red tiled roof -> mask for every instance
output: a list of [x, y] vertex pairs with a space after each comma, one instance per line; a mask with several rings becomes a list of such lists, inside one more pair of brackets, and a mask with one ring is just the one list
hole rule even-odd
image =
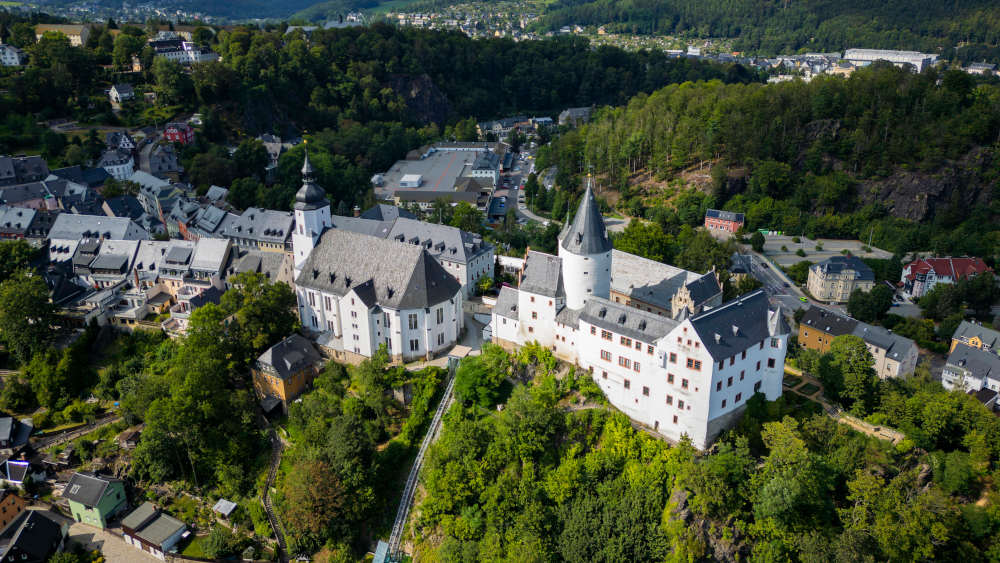
[[948, 257], [944, 258], [937, 258], [919, 259], [907, 265], [909, 272], [907, 279], [913, 280], [916, 274], [925, 274], [933, 270], [938, 277], [949, 277], [956, 280], [976, 274], [992, 271], [982, 259], [965, 257], [955, 258]]

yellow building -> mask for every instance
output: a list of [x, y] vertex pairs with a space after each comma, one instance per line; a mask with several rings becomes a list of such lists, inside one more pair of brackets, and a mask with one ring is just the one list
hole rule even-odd
[[846, 302], [854, 290], [870, 291], [874, 285], [874, 273], [861, 259], [850, 255], [845, 256], [835, 256], [810, 266], [807, 283], [807, 289], [812, 296], [820, 301], [833, 302]]
[[966, 321], [963, 320], [958, 327], [953, 335], [950, 352], [955, 350], [956, 345], [961, 344], [971, 347], [993, 352], [995, 354], [1000, 354], [1000, 332], [983, 326], [979, 324]]
[[252, 369], [254, 387], [262, 402], [265, 412], [272, 410], [280, 404], [283, 412], [287, 412], [288, 403], [294, 400], [309, 387], [317, 374], [322, 358], [309, 340], [297, 334], [294, 334], [268, 349], [258, 359]]

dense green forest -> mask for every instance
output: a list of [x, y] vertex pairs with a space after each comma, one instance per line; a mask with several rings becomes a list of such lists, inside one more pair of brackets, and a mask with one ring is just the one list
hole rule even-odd
[[987, 59], [1000, 63], [1000, 7], [989, 0], [976, 0], [960, 3], [939, 2], [932, 0], [891, 0], [876, 2], [865, 0], [711, 0], [691, 3], [678, 0], [558, 0], [546, 10], [541, 23], [542, 28], [555, 29], [564, 25], [605, 25], [608, 31], [643, 34], [673, 34], [704, 38], [733, 38], [734, 50], [766, 55], [790, 54], [800, 51], [842, 51], [851, 47], [921, 50], [967, 61]]
[[[96, 28], [84, 48], [72, 48], [65, 37], [47, 36], [36, 42], [30, 24], [9, 16], [0, 23], [0, 35], [30, 51], [32, 65], [22, 73], [0, 75], [0, 154], [39, 147], [44, 156], [74, 165], [101, 146], [95, 132], [91, 139], [69, 141], [37, 125], [38, 118], [71, 117], [82, 123], [141, 125], [161, 123], [176, 112], [201, 111], [205, 122], [196, 144], [185, 148], [181, 159], [196, 186], [242, 184], [233, 187], [244, 203], [285, 209], [300, 182], [301, 148], [282, 157], [276, 189], [265, 188], [260, 181], [264, 169], [231, 159], [224, 145], [269, 131], [285, 137], [308, 133], [316, 144], [314, 164], [320, 185], [325, 187], [335, 204], [363, 204], [372, 173], [385, 170], [417, 145], [442, 138], [475, 140], [475, 120], [523, 111], [554, 115], [566, 107], [625, 103], [631, 96], [680, 81], [716, 79], [739, 83], [758, 79], [740, 65], [725, 66], [686, 60], [671, 60], [661, 53], [631, 53], [613, 48], [590, 49], [583, 38], [519, 43], [508, 40], [473, 40], [460, 33], [399, 29], [386, 25], [316, 32], [307, 40], [301, 33], [285, 37], [282, 27], [269, 31], [251, 29], [198, 33], [199, 41], [219, 51], [224, 61], [197, 65], [187, 74], [179, 64], [161, 58], [154, 60], [143, 29], [125, 25], [116, 37], [107, 28]], [[147, 70], [130, 78], [142, 89], [156, 91], [159, 100], [154, 107], [137, 100], [116, 117], [99, 89], [120, 78], [100, 65], [123, 71], [130, 66], [133, 55], [143, 60]]]
[[[903, 429], [907, 438], [896, 444], [870, 438], [828, 418], [817, 405], [793, 394], [768, 404], [759, 395], [750, 400], [743, 420], [708, 452], [697, 452], [686, 442], [672, 446], [632, 428], [626, 416], [605, 409], [588, 376], [552, 377], [556, 363], [542, 349], [505, 358], [493, 353], [488, 361], [466, 360], [486, 391], [506, 381], [523, 381], [525, 371], [531, 383], [515, 386], [508, 400], [479, 390], [465, 394], [447, 415], [441, 437], [430, 449], [422, 477], [425, 494], [415, 510], [414, 547], [420, 559], [448, 561], [498, 560], [543, 561], [857, 561], [992, 560], [1000, 554], [994, 535], [1000, 525], [992, 483], [1000, 449], [1000, 423], [984, 406], [960, 392], [947, 393], [921, 369], [913, 382], [880, 381], [871, 368], [851, 359], [866, 352], [864, 344], [847, 338], [822, 359], [832, 385], [840, 382], [838, 398], [856, 414]], [[590, 409], [568, 410], [585, 399]], [[505, 403], [500, 413], [491, 406], [498, 400]]]
[[[677, 214], [664, 215], [664, 210], [677, 209], [683, 222], [698, 225], [706, 207], [718, 207], [746, 213], [749, 229], [770, 228], [812, 237], [873, 238], [875, 245], [897, 253], [920, 250], [991, 257], [1000, 252], [1000, 213], [996, 180], [1000, 177], [1000, 86], [980, 83], [960, 71], [912, 73], [879, 63], [846, 78], [819, 77], [808, 83], [726, 85], [716, 81], [670, 85], [650, 95], [638, 95], [625, 106], [603, 110], [590, 124], [562, 135], [539, 153], [539, 166], [557, 165], [567, 185], [576, 185], [585, 164], [592, 165], [601, 185], [617, 192], [619, 210], [662, 223], [676, 221]], [[699, 192], [676, 178], [702, 177]]]

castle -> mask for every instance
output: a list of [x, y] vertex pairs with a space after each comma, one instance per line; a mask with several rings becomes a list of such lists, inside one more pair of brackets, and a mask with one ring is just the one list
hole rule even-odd
[[770, 401], [781, 396], [785, 352], [791, 331], [780, 309], [771, 309], [764, 291], [757, 291], [724, 303], [714, 271], [700, 276], [613, 249], [589, 182], [572, 223], [568, 221], [559, 236], [558, 256], [528, 250], [517, 288], [503, 287], [492, 314], [492, 340], [508, 348], [535, 342], [551, 349], [556, 356], [588, 371], [614, 406], [632, 418], [674, 441], [686, 435], [702, 450], [740, 417], [748, 399], [759, 391]]

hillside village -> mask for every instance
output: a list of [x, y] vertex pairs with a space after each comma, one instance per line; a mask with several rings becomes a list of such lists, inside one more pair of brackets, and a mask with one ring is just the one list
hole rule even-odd
[[[691, 187], [676, 178], [640, 184], [651, 159], [622, 182], [561, 144], [621, 116], [595, 103], [536, 112], [456, 118], [446, 127], [355, 130], [363, 110], [336, 107], [338, 130], [247, 132], [233, 110], [181, 102], [185, 97], [209, 99], [229, 54], [273, 40], [301, 50], [341, 31], [360, 32], [360, 17], [329, 26], [290, 26], [255, 43], [201, 25], [142, 30], [41, 23], [33, 26], [28, 49], [0, 44], [0, 60], [11, 78], [31, 75], [47, 45], [86, 50], [92, 32], [108, 37], [114, 62], [72, 103], [94, 123], [48, 114], [23, 126], [39, 132], [37, 147], [3, 137], [20, 150], [0, 157], [0, 502], [0, 557], [42, 562], [63, 553], [77, 561], [353, 559], [370, 556], [378, 563], [423, 555], [462, 559], [514, 556], [523, 544], [488, 545], [503, 510], [530, 534], [548, 514], [566, 532], [599, 512], [579, 492], [600, 481], [599, 494], [627, 501], [681, 554], [683, 544], [713, 560], [745, 560], [769, 531], [744, 531], [706, 499], [714, 487], [730, 490], [743, 518], [799, 529], [791, 514], [735, 484], [776, 470], [792, 488], [813, 482], [820, 500], [884, 476], [843, 461], [867, 456], [893, 462], [902, 497], [966, 507], [994, 502], [991, 466], [1000, 448], [1000, 343], [996, 255], [954, 256], [939, 250], [886, 251], [862, 240], [780, 232], [781, 213], [761, 215], [740, 194], [717, 206], [728, 188], [743, 181], [748, 194], [792, 192], [792, 168], [756, 160], [750, 179], [727, 175], [722, 158], [702, 162], [714, 188]], [[695, 47], [669, 56], [774, 71], [769, 83], [818, 77], [816, 83], [871, 71], [924, 76], [943, 70], [936, 54], [862, 49], [755, 60], [700, 54]], [[598, 558], [583, 528], [547, 548], [553, 559]], [[390, 87], [376, 93], [370, 76], [362, 79], [368, 110], [411, 111]], [[497, 506], [496, 487], [526, 487], [538, 487], [518, 503], [551, 502], [543, 511]], [[484, 32], [468, 20], [398, 16], [400, 24]], [[345, 147], [384, 142], [393, 148], [375, 158]], [[825, 440], [837, 445], [840, 462], [817, 462]], [[958, 510], [927, 510], [958, 528]], [[987, 81], [993, 67], [962, 69]], [[939, 402], [954, 420], [937, 424]], [[795, 470], [782, 470], [783, 454], [795, 459]]]

